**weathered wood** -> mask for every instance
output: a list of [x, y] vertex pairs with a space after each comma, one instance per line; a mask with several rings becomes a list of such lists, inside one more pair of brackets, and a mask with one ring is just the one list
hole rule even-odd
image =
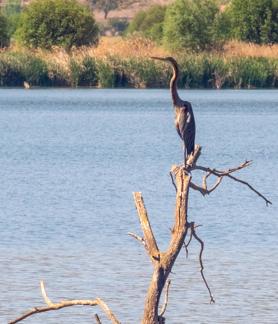
[[39, 307], [35, 307], [31, 309], [21, 316], [14, 320], [9, 322], [9, 324], [14, 324], [19, 322], [35, 314], [40, 313], [56, 310], [62, 309], [62, 308], [80, 305], [81, 306], [98, 306], [103, 310], [106, 315], [108, 319], [110, 319], [113, 324], [120, 324], [119, 320], [118, 320], [114, 314], [103, 300], [99, 298], [97, 298], [93, 300], [64, 300], [57, 303], [53, 303], [47, 296], [46, 292], [45, 291], [44, 284], [41, 280], [41, 283], [40, 283], [42, 295], [47, 305], [48, 306]]
[[151, 282], [149, 286], [145, 303], [144, 313], [142, 323], [145, 324], [159, 324], [160, 322], [158, 311], [160, 297], [167, 279], [178, 255], [183, 245], [187, 230], [187, 208], [189, 187], [191, 176], [186, 173], [184, 167], [175, 167], [175, 179], [177, 186], [175, 220], [170, 243], [166, 252], [160, 254], [160, 258], [157, 263], [154, 264], [154, 269]]
[[[200, 243], [201, 247], [199, 258], [201, 269], [201, 275], [210, 295], [210, 301], [215, 302], [203, 272], [204, 269], [202, 259], [202, 255], [204, 244], [202, 240], [196, 235], [194, 222], [188, 223], [187, 219], [187, 215], [189, 192], [189, 188], [200, 191], [203, 195], [211, 193], [218, 187], [225, 176], [229, 177], [236, 181], [240, 182], [246, 185], [269, 203], [272, 203], [259, 193], [246, 182], [238, 179], [230, 174], [245, 168], [250, 165], [251, 161], [246, 161], [237, 167], [228, 169], [224, 171], [202, 167], [196, 165], [198, 159], [201, 153], [201, 146], [196, 144], [194, 154], [189, 157], [186, 167], [182, 166], [173, 165], [170, 173], [172, 182], [176, 191], [176, 200], [175, 219], [170, 242], [168, 249], [164, 252], [160, 252], [160, 259], [155, 263], [152, 278], [147, 293], [142, 324], [157, 324], [164, 323], [166, 320], [158, 315], [158, 309], [160, 297], [164, 286], [179, 253], [183, 245], [189, 228], [191, 229], [190, 241], [192, 236]], [[207, 172], [203, 177], [202, 187], [191, 182], [191, 173], [189, 172], [197, 169]], [[207, 187], [207, 178], [212, 174], [217, 177], [215, 184], [210, 188]], [[152, 233], [145, 206], [143, 212], [148, 227], [148, 233]], [[151, 241], [155, 243], [155, 239], [152, 234]], [[140, 199], [142, 199], [141, 192]]]
[[149, 220], [148, 215], [146, 210], [141, 192], [134, 192], [133, 194], [136, 207], [142, 230], [144, 235], [144, 239], [146, 246], [146, 248], [152, 260], [159, 260], [160, 256], [160, 253], [153, 233]]

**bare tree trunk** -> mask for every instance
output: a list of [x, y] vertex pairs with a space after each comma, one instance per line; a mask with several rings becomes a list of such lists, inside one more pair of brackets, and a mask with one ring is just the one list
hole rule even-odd
[[158, 311], [159, 305], [160, 297], [167, 278], [168, 274], [165, 273], [165, 269], [159, 265], [157, 266], [156, 266], [153, 272], [152, 279], [150, 285], [148, 289], [147, 296], [145, 302], [143, 319], [142, 323], [146, 324], [151, 323], [153, 323], [158, 324], [159, 322], [159, 309]]
[[144, 233], [145, 247], [153, 263], [154, 268], [151, 282], [149, 286], [146, 298], [142, 324], [160, 324], [160, 316], [158, 311], [160, 298], [167, 279], [177, 257], [183, 245], [187, 231], [187, 211], [189, 187], [191, 177], [183, 167], [175, 167], [171, 170], [175, 176], [177, 192], [176, 195], [176, 206], [174, 226], [172, 232], [172, 237], [168, 248], [166, 252], [160, 252], [158, 248], [154, 237], [152, 233], [148, 217], [141, 194], [139, 193], [134, 193], [135, 202], [142, 229]]

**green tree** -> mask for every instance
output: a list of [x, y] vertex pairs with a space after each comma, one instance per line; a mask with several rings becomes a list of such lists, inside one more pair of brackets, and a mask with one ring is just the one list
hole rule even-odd
[[137, 0], [89, 0], [93, 8], [103, 11], [104, 15], [104, 18], [107, 19], [109, 12], [116, 9], [122, 9], [126, 8], [132, 4], [136, 2], [140, 2]]
[[197, 1], [193, 0], [177, 0], [167, 8], [164, 25], [164, 42], [165, 46], [175, 49], [189, 48], [195, 51], [209, 50], [222, 43], [222, 35], [217, 32], [218, 21], [220, 13], [219, 8], [214, 0], [201, 0]]
[[0, 46], [1, 48], [5, 47], [9, 45], [9, 40], [8, 23], [7, 18], [1, 14], [0, 15]]
[[9, 16], [14, 14], [22, 12], [21, 11], [21, 0], [6, 0], [4, 3], [2, 10], [2, 12], [5, 16]]
[[3, 15], [7, 18], [8, 24], [8, 32], [10, 36], [12, 36], [17, 28], [19, 20], [20, 13], [22, 8], [21, 7], [21, 0], [6, 0], [2, 10]]
[[155, 41], [160, 42], [162, 38], [163, 34], [163, 27], [166, 9], [166, 6], [154, 5], [147, 10], [138, 12], [129, 25], [127, 32], [129, 33], [140, 32], [145, 36]]
[[55, 45], [63, 47], [68, 50], [74, 46], [91, 45], [98, 43], [98, 28], [93, 17], [88, 9], [74, 0], [34, 0], [23, 11], [20, 18], [19, 26], [16, 32], [17, 40], [27, 46], [36, 48], [39, 47], [48, 49]]
[[236, 38], [244, 41], [248, 41], [260, 44], [261, 43], [272, 43], [278, 41], [278, 0], [247, 0], [243, 1], [239, 0], [232, 0], [231, 5], [229, 9], [230, 14], [232, 23], [232, 35]]

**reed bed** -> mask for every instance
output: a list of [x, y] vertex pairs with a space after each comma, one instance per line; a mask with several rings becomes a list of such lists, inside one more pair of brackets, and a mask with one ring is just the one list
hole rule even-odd
[[[28, 82], [31, 86], [57, 86], [76, 87], [80, 86], [97, 87], [120, 87], [147, 88], [168, 87], [171, 73], [171, 68], [166, 64], [152, 60], [149, 56], [161, 56], [174, 55], [178, 60], [181, 68], [180, 87], [189, 88], [259, 88], [264, 87], [273, 88], [278, 86], [278, 55], [274, 55], [278, 47], [273, 45], [271, 50], [265, 46], [261, 47], [240, 43], [229, 43], [223, 52], [194, 54], [186, 52], [177, 54], [167, 52], [150, 41], [140, 37], [123, 39], [119, 37], [111, 38], [104, 37], [97, 48], [86, 47], [73, 50], [69, 53], [59, 48], [53, 48], [52, 51], [18, 49], [11, 49], [0, 53], [0, 86], [22, 86], [24, 82]], [[251, 55], [260, 53], [265, 55]], [[243, 55], [244, 50], [247, 54]]]

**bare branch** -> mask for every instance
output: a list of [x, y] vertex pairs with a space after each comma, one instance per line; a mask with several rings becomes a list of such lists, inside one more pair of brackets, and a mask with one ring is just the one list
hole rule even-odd
[[[188, 246], [190, 245], [192, 238], [192, 233], [193, 235], [192, 231], [190, 231], [190, 235], [189, 239], [187, 243], [184, 242], [183, 244], [186, 252], [186, 258], [188, 258], [189, 251], [188, 250]], [[202, 226], [201, 224], [197, 225], [194, 224], [194, 228], [196, 229], [198, 227]], [[191, 224], [190, 222], [188, 228], [192, 229], [191, 228]]]
[[188, 258], [188, 253], [189, 255], [188, 250], [188, 246], [190, 245], [192, 238], [192, 231], [190, 231], [190, 236], [188, 241], [186, 244], [185, 242], [183, 243], [186, 251], [186, 258]]
[[43, 297], [46, 304], [51, 307], [52, 305], [53, 307], [53, 304], [49, 298], [48, 297], [45, 290], [44, 283], [41, 279], [40, 284], [41, 292]]
[[142, 230], [144, 234], [144, 240], [149, 248], [147, 250], [152, 260], [159, 260], [160, 258], [160, 253], [149, 221], [148, 215], [146, 210], [141, 192], [134, 192], [133, 194], [135, 203], [139, 218]]
[[208, 190], [208, 194], [209, 194], [215, 190], [220, 184], [223, 178], [222, 175], [220, 178], [219, 176], [216, 182], [213, 187], [212, 187]]
[[146, 244], [144, 239], [136, 234], [131, 232], [128, 232], [128, 235], [132, 237], [140, 242], [144, 245], [145, 248], [146, 246]]
[[227, 176], [227, 175], [240, 170], [251, 165], [252, 161], [245, 161], [238, 166], [233, 168], [229, 168], [229, 169], [223, 171], [223, 170], [212, 169], [208, 167], [205, 167], [196, 165], [191, 169], [195, 170], [199, 170], [203, 171], [208, 172], [216, 176]]
[[[203, 186], [201, 187], [195, 184], [191, 181], [190, 186], [193, 190], [199, 191], [203, 196], [208, 195], [216, 189], [220, 184], [223, 178], [223, 176], [219, 176], [221, 177], [217, 177], [217, 180], [215, 184], [209, 189], [207, 189], [206, 179], [204, 180], [203, 178]], [[206, 178], [208, 177], [206, 176], [205, 176]]]
[[102, 324], [100, 319], [98, 315], [99, 314], [95, 314], [96, 323], [98, 324]]
[[191, 232], [195, 239], [199, 242], [201, 247], [199, 255], [200, 270], [201, 275], [204, 282], [208, 290], [210, 297], [210, 303], [215, 303], [215, 301], [212, 294], [209, 286], [206, 280], [203, 272], [204, 268], [202, 260], [202, 255], [204, 248], [204, 242], [200, 239], [196, 233], [194, 223], [193, 221], [191, 224], [190, 222], [191, 228]]
[[35, 307], [19, 317], [13, 321], [10, 321], [9, 324], [14, 324], [19, 322], [35, 314], [54, 310], [58, 310], [67, 307], [79, 305], [86, 306], [100, 306], [105, 313], [108, 318], [110, 319], [113, 324], [120, 324], [116, 317], [104, 301], [99, 298], [97, 298], [94, 300], [67, 300], [61, 301], [58, 303], [54, 303], [48, 298], [46, 293], [45, 290], [43, 281], [42, 280], [40, 284], [41, 286], [41, 291], [44, 299], [47, 304], [47, 306], [39, 307]]
[[170, 278], [169, 280], [168, 278], [166, 285], [165, 298], [163, 306], [159, 315], [159, 317], [162, 317], [164, 314], [167, 308], [169, 295], [169, 289], [171, 282]]
[[177, 192], [177, 188], [174, 180], [172, 172], [170, 170], [170, 174], [169, 172], [171, 179], [171, 180], [176, 192]]
[[267, 206], [269, 205], [267, 204], [271, 204], [273, 203], [269, 200], [263, 195], [255, 189], [247, 182], [237, 178], [229, 174], [230, 175], [226, 175], [230, 178], [247, 186], [253, 191], [260, 197], [264, 200], [265, 200]]
[[[247, 182], [233, 176], [230, 174], [242, 169], [251, 165], [252, 161], [245, 161], [245, 162], [241, 164], [237, 167], [231, 168], [223, 171], [223, 170], [212, 169], [210, 168], [196, 165], [191, 169], [196, 170], [200, 170], [208, 173], [203, 177], [203, 182], [202, 187], [199, 186], [191, 182], [190, 187], [194, 190], [198, 191], [204, 195], [208, 194], [215, 190], [218, 187], [222, 180], [222, 178], [226, 176], [230, 178], [247, 186], [266, 202], [267, 207], [268, 205], [273, 203], [269, 200]], [[208, 191], [206, 182], [207, 178], [212, 174], [219, 178], [218, 179], [214, 186], [210, 189]]]

